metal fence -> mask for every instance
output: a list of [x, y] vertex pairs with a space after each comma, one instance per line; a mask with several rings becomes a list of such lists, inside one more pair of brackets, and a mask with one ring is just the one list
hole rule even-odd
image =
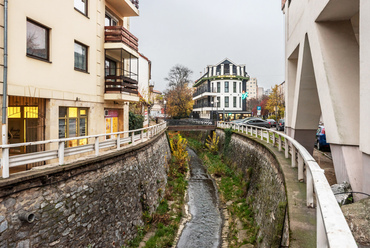
[[[113, 148], [115, 147], [118, 151], [122, 145], [133, 144], [138, 141], [142, 141], [145, 139], [149, 139], [166, 128], [166, 123], [162, 123], [157, 125], [135, 130], [111, 133], [106, 133], [102, 134], [69, 138], [32, 142], [12, 144], [1, 145], [2, 153], [1, 163], [2, 169], [2, 178], [9, 178], [9, 168], [32, 163], [46, 161], [54, 159], [59, 159], [59, 165], [64, 165], [64, 158], [69, 156], [91, 152], [95, 151], [95, 155], [98, 156], [100, 149]], [[52, 144], [54, 143], [58, 144], [58, 149], [23, 154], [19, 155], [9, 156], [9, 149], [26, 146], [46, 144]], [[82, 140], [86, 139], [93, 142], [87, 144], [73, 147], [65, 148], [65, 142], [76, 140]], [[101, 137], [115, 137], [102, 141], [98, 140]]]
[[203, 118], [195, 119], [190, 118], [188, 119], [166, 119], [168, 126], [182, 126], [191, 125], [208, 126], [206, 125], [213, 126], [211, 125], [215, 126], [216, 124], [216, 120], [210, 119], [201, 119]]
[[[278, 150], [282, 152], [284, 147], [285, 158], [291, 158], [291, 167], [298, 167], [298, 180], [304, 182], [304, 176], [306, 176], [306, 190], [307, 196], [306, 201], [307, 207], [316, 208], [316, 217], [317, 221], [316, 225], [317, 233], [316, 241], [317, 243], [316, 247], [357, 247], [356, 243], [350, 229], [338, 204], [322, 169], [308, 151], [294, 139], [282, 133], [272, 130], [260, 127], [238, 124], [227, 122], [218, 122], [216, 127], [225, 128], [230, 128], [239, 132], [249, 134], [269, 143], [272, 142], [273, 145], [278, 147]], [[316, 198], [316, 207], [313, 199]]]

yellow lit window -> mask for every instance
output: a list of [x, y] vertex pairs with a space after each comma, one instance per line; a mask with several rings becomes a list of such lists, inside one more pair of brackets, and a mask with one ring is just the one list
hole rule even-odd
[[19, 107], [8, 107], [8, 118], [21, 118], [21, 108]]

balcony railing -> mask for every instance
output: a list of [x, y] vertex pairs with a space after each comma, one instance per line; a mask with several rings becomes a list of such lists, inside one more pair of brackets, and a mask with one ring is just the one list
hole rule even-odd
[[122, 26], [105, 26], [105, 42], [121, 42], [127, 45], [136, 51], [138, 51], [138, 38], [131, 34], [127, 29]]
[[214, 103], [213, 106], [210, 102], [206, 102], [204, 103], [200, 103], [193, 105], [193, 109], [200, 108], [208, 107], [212, 107], [216, 108], [216, 106]]
[[217, 93], [217, 89], [215, 88], [211, 89], [213, 88], [207, 87], [200, 87], [202, 88], [198, 88], [193, 94], [193, 97], [195, 97], [204, 93]]
[[139, 0], [131, 0], [131, 1], [135, 6], [138, 10], [139, 8]]
[[123, 92], [129, 93], [138, 94], [138, 81], [132, 78], [125, 76], [124, 76], [109, 75], [105, 76], [105, 93], [125, 93]]

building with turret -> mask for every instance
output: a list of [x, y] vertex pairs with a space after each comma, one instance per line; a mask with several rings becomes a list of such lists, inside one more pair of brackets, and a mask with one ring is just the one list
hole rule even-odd
[[221, 62], [215, 65], [211, 65], [207, 66], [206, 73], [197, 80], [196, 81], [193, 87], [195, 88], [193, 96], [194, 103], [193, 112], [193, 117], [198, 118], [211, 118], [221, 120], [229, 120], [245, 118], [252, 114], [246, 111], [247, 91], [247, 83], [249, 79], [249, 75], [247, 74], [245, 65], [238, 65], [226, 58]]

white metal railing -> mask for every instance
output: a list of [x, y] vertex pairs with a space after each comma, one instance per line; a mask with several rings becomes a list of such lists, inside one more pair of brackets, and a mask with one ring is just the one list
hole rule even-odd
[[[228, 128], [257, 137], [260, 136], [261, 140], [270, 143], [270, 138], [274, 146], [277, 146], [279, 151], [282, 151], [282, 143], [284, 143], [285, 157], [287, 158], [291, 157], [291, 167], [298, 167], [298, 181], [304, 182], [304, 176], [306, 176], [306, 197], [307, 207], [316, 208], [317, 247], [357, 247], [356, 243], [350, 229], [338, 204], [322, 169], [311, 155], [302, 145], [292, 138], [283, 133], [265, 128], [255, 126], [225, 122], [218, 122], [216, 127], [224, 128]], [[316, 207], [314, 204], [314, 197], [316, 197]], [[306, 175], [303, 174], [305, 169]]]
[[[144, 139], [149, 139], [161, 131], [165, 129], [167, 125], [163, 122], [154, 126], [152, 126], [135, 130], [126, 131], [111, 133], [107, 133], [94, 135], [69, 138], [57, 139], [42, 141], [31, 142], [12, 144], [0, 145], [2, 152], [1, 164], [2, 168], [2, 178], [9, 178], [9, 168], [32, 163], [45, 161], [59, 158], [59, 165], [64, 165], [64, 158], [69, 156], [96, 151], [94, 155], [99, 156], [99, 150], [109, 148], [116, 147], [117, 150], [121, 149], [121, 146], [130, 143], [132, 144], [138, 141], [142, 141]], [[19, 155], [9, 156], [9, 149], [12, 148], [27, 146], [49, 144], [58, 143], [58, 150], [50, 150], [23, 154]], [[75, 140], [80, 140], [83, 139], [94, 139], [94, 143], [66, 148], [65, 146], [65, 142]], [[107, 137], [105, 136], [116, 137], [115, 138], [99, 141], [99, 137]], [[127, 133], [126, 137], [121, 137], [121, 135], [125, 136]], [[141, 132], [138, 134], [134, 133]]]

